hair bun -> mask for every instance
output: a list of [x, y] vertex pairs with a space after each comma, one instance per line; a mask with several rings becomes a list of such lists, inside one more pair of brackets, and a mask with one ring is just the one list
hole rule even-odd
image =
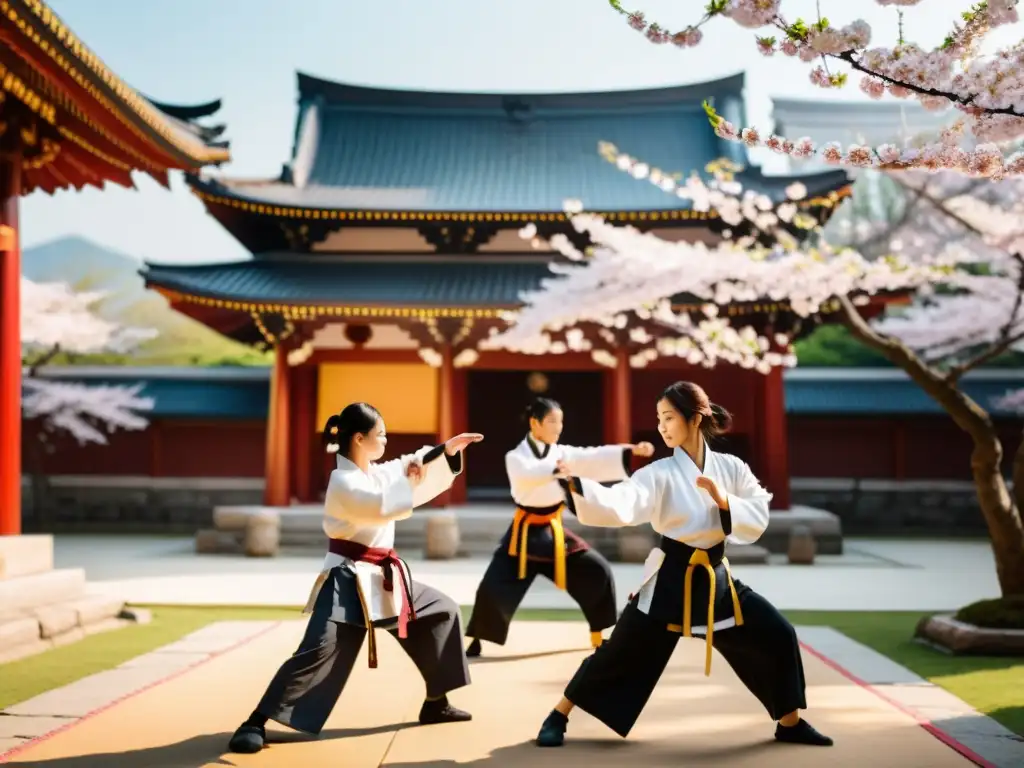
[[720, 434], [727, 432], [731, 429], [733, 422], [733, 418], [730, 412], [723, 407], [715, 403], [710, 403], [711, 417], [716, 432]]

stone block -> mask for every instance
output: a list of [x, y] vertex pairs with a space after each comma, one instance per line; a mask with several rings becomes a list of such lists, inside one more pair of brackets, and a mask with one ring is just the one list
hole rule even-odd
[[10, 609], [29, 608], [77, 599], [83, 595], [85, 588], [85, 573], [83, 569], [60, 569], [42, 573], [17, 577], [0, 581], [0, 604]]
[[49, 535], [33, 535], [5, 536], [0, 537], [0, 580], [42, 573], [53, 570], [53, 537]]
[[92, 595], [80, 599], [68, 605], [76, 612], [78, 626], [83, 627], [104, 620], [116, 617], [120, 614], [124, 606], [124, 600], [100, 595]]
[[0, 649], [5, 649], [41, 639], [39, 620], [34, 617], [26, 616], [24, 617], [12, 618], [5, 620], [0, 620]]
[[916, 637], [939, 646], [955, 654], [970, 655], [1005, 656], [1024, 656], [1024, 630], [992, 629], [976, 627], [956, 620], [950, 615], [938, 615], [923, 618], [919, 623], [915, 633]]
[[804, 525], [796, 525], [791, 528], [787, 555], [790, 564], [809, 565], [814, 563], [817, 548], [814, 536], [810, 528]]
[[39, 622], [39, 633], [42, 638], [52, 638], [74, 628], [79, 624], [77, 614], [74, 608], [67, 604], [58, 603], [31, 609], [31, 613]]
[[459, 525], [457, 517], [453, 512], [443, 512], [439, 513], [431, 513], [426, 521], [425, 544], [425, 559], [447, 560], [455, 558], [458, 554], [461, 541]]
[[727, 544], [726, 549], [726, 554], [731, 565], [737, 564], [764, 565], [769, 563], [770, 552], [765, 548], [756, 544], [746, 545], [741, 545]]
[[234, 532], [227, 532], [214, 529], [203, 529], [196, 532], [195, 539], [195, 550], [197, 554], [240, 553], [243, 549], [238, 535]]
[[213, 523], [215, 528], [220, 531], [232, 531], [240, 533], [244, 531], [251, 516], [257, 514], [265, 508], [260, 506], [218, 506], [213, 511]]
[[269, 510], [265, 510], [249, 517], [245, 530], [243, 542], [244, 553], [248, 557], [272, 557], [278, 554], [280, 546], [280, 520], [276, 513]]

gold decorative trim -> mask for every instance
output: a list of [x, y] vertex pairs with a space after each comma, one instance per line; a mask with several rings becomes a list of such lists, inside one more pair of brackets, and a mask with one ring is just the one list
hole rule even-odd
[[[62, 53], [67, 53], [96, 76], [122, 100], [124, 104], [150, 128], [177, 150], [193, 161], [202, 165], [229, 161], [231, 156], [228, 150], [208, 147], [201, 140], [176, 132], [153, 106], [116, 75], [86, 46], [74, 34], [48, 6], [40, 0], [0, 0], [0, 11], [30, 40], [136, 136], [152, 145], [152, 139], [126, 117], [123, 110], [111, 103]], [[34, 31], [29, 23], [12, 7], [15, 2], [37, 17], [57, 38], [61, 45], [60, 49], [50, 44]], [[104, 138], [120, 146], [117, 141], [104, 134]]]
[[[445, 223], [450, 222], [523, 222], [567, 222], [566, 213], [508, 212], [448, 212], [387, 210], [383, 211], [351, 211], [332, 209], [281, 206], [267, 203], [256, 203], [233, 197], [214, 195], [192, 187], [192, 193], [208, 204], [225, 206], [256, 214], [285, 218], [371, 222], [392, 222], [396, 221]], [[649, 221], [706, 220], [719, 218], [717, 211], [699, 212], [687, 210], [670, 209], [659, 211], [641, 211], [600, 213], [604, 218], [614, 221]]]
[[392, 318], [425, 320], [429, 318], [499, 318], [506, 310], [494, 308], [436, 307], [383, 307], [361, 306], [292, 304], [277, 302], [256, 302], [214, 298], [185, 293], [153, 285], [153, 287], [170, 301], [184, 302], [210, 307], [249, 313], [276, 313], [291, 321], [316, 319], [326, 317]]

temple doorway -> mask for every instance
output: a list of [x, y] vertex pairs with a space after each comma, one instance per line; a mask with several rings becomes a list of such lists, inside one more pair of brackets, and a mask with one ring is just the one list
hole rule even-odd
[[582, 446], [599, 445], [604, 442], [604, 377], [601, 371], [571, 372], [546, 372], [525, 370], [505, 371], [471, 370], [467, 372], [468, 406], [468, 426], [470, 430], [483, 433], [486, 439], [472, 449], [466, 467], [467, 493], [471, 500], [509, 499], [508, 483], [504, 467], [504, 455], [522, 440], [528, 427], [521, 416], [531, 399], [536, 396], [550, 397], [563, 404], [565, 424], [561, 442]]

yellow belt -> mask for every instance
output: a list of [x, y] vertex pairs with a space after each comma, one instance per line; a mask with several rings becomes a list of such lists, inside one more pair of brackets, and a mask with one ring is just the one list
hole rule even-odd
[[508, 553], [511, 557], [518, 557], [519, 564], [518, 577], [521, 580], [526, 578], [527, 566], [527, 545], [530, 526], [550, 525], [554, 540], [554, 583], [559, 589], [566, 590], [566, 556], [565, 535], [561, 515], [564, 505], [560, 505], [554, 512], [547, 514], [530, 513], [521, 508], [517, 508], [513, 522]]
[[[684, 586], [683, 625], [668, 624], [668, 631], [680, 632], [687, 637], [692, 637], [691, 622], [693, 573], [696, 567], [701, 566], [707, 571], [709, 578], [709, 596], [707, 616], [705, 675], [710, 676], [712, 657], [714, 620], [714, 611], [716, 592], [716, 576], [714, 567], [710, 563], [707, 550], [695, 550], [691, 556], [685, 573]], [[723, 557], [721, 561], [724, 566], [733, 604], [736, 627], [744, 624], [739, 598], [731, 574], [731, 570], [727, 558]]]

